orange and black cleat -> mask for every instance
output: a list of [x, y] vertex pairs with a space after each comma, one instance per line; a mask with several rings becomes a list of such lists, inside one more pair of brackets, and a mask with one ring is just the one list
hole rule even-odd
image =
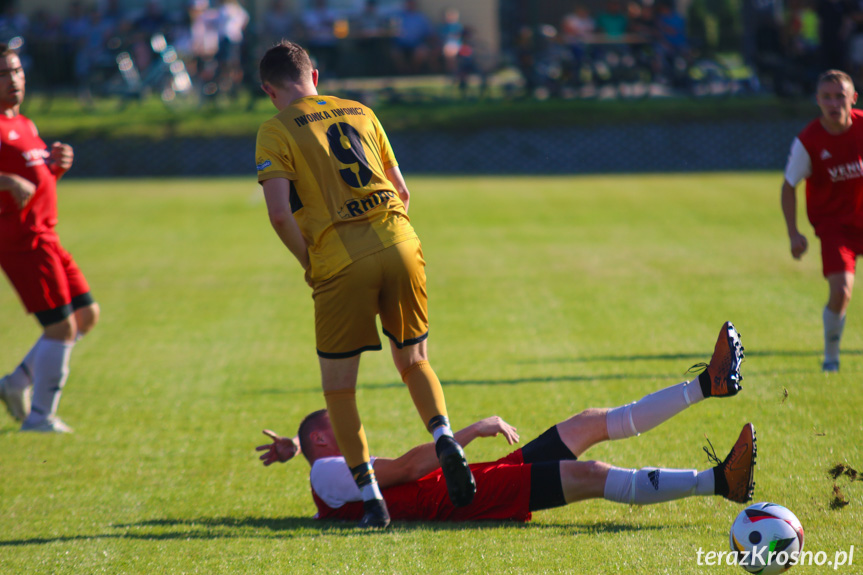
[[731, 322], [727, 321], [723, 325], [719, 335], [709, 364], [697, 364], [690, 369], [690, 371], [700, 368], [707, 368], [699, 375], [699, 382], [704, 397], [729, 397], [737, 394], [742, 387], [740, 383], [743, 379], [740, 369], [744, 356], [740, 335]]
[[743, 428], [736, 442], [724, 461], [718, 462], [718, 458], [712, 457], [718, 464], [714, 469], [716, 494], [738, 503], [745, 503], [752, 500], [754, 492], [754, 470], [757, 452], [756, 435], [752, 423], [747, 423]]

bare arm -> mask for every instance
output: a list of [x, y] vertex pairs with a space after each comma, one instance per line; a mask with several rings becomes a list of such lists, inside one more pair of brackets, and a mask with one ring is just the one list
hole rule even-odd
[[23, 208], [27, 204], [34, 194], [36, 189], [36, 185], [21, 176], [12, 173], [0, 172], [0, 191], [6, 191], [10, 193], [15, 201], [19, 208]]
[[786, 224], [792, 256], [796, 259], [800, 259], [807, 249], [808, 245], [808, 241], [806, 237], [800, 233], [797, 227], [797, 210], [796, 189], [787, 180], [783, 182], [781, 197], [781, 205]]
[[405, 181], [398, 167], [396, 166], [386, 170], [386, 175], [388, 179], [394, 186], [404, 204], [406, 213], [408, 211], [409, 207], [410, 194]]
[[306, 270], [310, 267], [310, 263], [307, 244], [292, 213], [290, 205], [290, 181], [281, 177], [263, 181], [263, 189], [268, 211], [269, 218], [272, 226], [284, 244]]
[[[396, 459], [376, 458], [374, 465], [375, 474], [380, 487], [384, 488], [416, 480], [439, 468], [439, 463], [433, 443], [429, 442], [416, 447]], [[492, 437], [502, 433], [510, 445], [518, 442], [519, 438], [515, 428], [496, 415], [472, 424], [454, 434], [455, 440], [463, 447], [478, 437]]]

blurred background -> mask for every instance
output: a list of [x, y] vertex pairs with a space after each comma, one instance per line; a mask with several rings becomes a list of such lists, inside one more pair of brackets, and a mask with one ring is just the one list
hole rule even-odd
[[863, 4], [836, 0], [479, 0], [458, 3], [451, 0], [0, 0], [0, 38], [18, 49], [27, 72], [28, 94], [24, 112], [33, 117], [46, 137], [66, 139], [78, 148], [75, 176], [253, 174], [254, 135], [258, 124], [274, 112], [258, 87], [257, 62], [264, 51], [281, 37], [297, 41], [308, 49], [322, 76], [321, 92], [357, 99], [375, 108], [391, 136], [400, 161], [407, 171], [470, 173], [559, 173], [781, 168], [793, 135], [817, 112], [812, 99], [815, 78], [826, 68], [842, 68], [858, 80], [863, 72]]

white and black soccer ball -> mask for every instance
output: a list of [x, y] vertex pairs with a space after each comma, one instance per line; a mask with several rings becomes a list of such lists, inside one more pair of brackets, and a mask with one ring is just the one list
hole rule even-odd
[[760, 502], [752, 505], [741, 511], [733, 523], [730, 532], [730, 542], [731, 550], [737, 553], [737, 562], [746, 572], [762, 575], [772, 575], [785, 572], [796, 563], [804, 544], [804, 530], [798, 518], [788, 509], [780, 505], [767, 502]]

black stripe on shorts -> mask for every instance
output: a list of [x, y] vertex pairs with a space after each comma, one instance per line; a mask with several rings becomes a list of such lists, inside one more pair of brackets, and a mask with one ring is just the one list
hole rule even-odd
[[327, 359], [344, 359], [358, 355], [366, 351], [378, 351], [382, 349], [381, 345], [377, 345], [365, 346], [352, 351], [340, 353], [330, 353], [317, 350], [317, 353], [319, 357]]
[[71, 301], [72, 309], [77, 310], [91, 305], [95, 302], [90, 292], [86, 292], [86, 293], [73, 297]]
[[427, 339], [429, 334], [428, 331], [420, 336], [416, 338], [409, 339], [401, 342], [394, 336], [385, 329], [382, 329], [383, 333], [389, 338], [390, 338], [398, 349], [402, 349], [403, 347], [417, 344]]
[[556, 426], [552, 426], [538, 437], [527, 444], [522, 449], [522, 455], [525, 463], [533, 463], [550, 461], [569, 460], [576, 460], [577, 458], [570, 450], [562, 440]]
[[63, 321], [73, 313], [73, 307], [71, 303], [69, 304], [65, 304], [52, 309], [36, 312], [34, 314], [39, 322], [44, 327]]

